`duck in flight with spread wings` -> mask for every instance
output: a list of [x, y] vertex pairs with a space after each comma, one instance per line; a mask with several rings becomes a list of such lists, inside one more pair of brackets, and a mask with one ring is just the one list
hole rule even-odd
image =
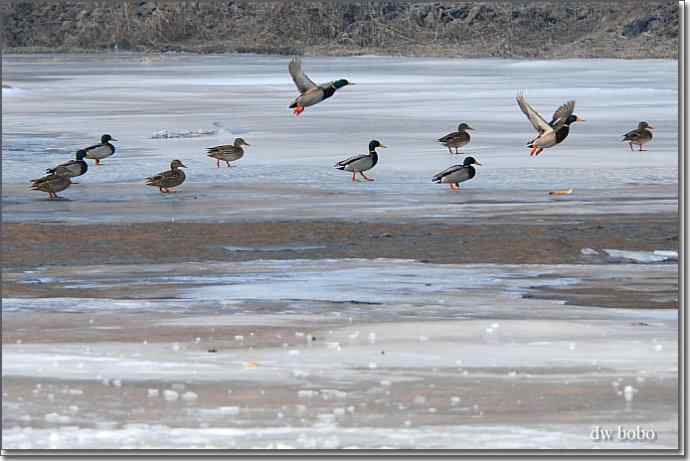
[[289, 63], [289, 72], [300, 94], [288, 107], [294, 109], [293, 112], [298, 117], [304, 110], [304, 108], [314, 105], [332, 96], [337, 90], [346, 86], [355, 84], [345, 79], [341, 79], [318, 85], [307, 76], [302, 69], [301, 60], [295, 56]]
[[532, 149], [530, 153], [531, 156], [537, 156], [546, 148], [552, 147], [562, 142], [568, 136], [571, 124], [575, 122], [582, 122], [585, 120], [573, 114], [576, 105], [574, 100], [569, 101], [560, 106], [554, 113], [551, 122], [547, 123], [543, 117], [529, 104], [523, 94], [519, 94], [516, 99], [519, 106], [522, 111], [527, 117], [539, 134], [526, 145]]

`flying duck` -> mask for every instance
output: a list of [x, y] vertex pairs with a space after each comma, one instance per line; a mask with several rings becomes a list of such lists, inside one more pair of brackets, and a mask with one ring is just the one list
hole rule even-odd
[[450, 133], [438, 139], [438, 141], [446, 146], [451, 154], [453, 153], [451, 148], [455, 148], [455, 153], [458, 154], [458, 148], [462, 147], [468, 144], [471, 138], [469, 133], [466, 132], [469, 130], [474, 130], [469, 125], [463, 122], [458, 125], [458, 131]]
[[477, 161], [472, 157], [468, 156], [464, 160], [462, 165], [454, 165], [436, 174], [432, 179], [433, 182], [438, 183], [448, 183], [453, 191], [460, 191], [459, 183], [467, 181], [476, 176], [476, 169], [471, 165], [481, 165], [481, 163]]
[[303, 72], [300, 58], [294, 57], [289, 64], [289, 72], [300, 94], [288, 107], [294, 109], [293, 114], [298, 116], [303, 112], [305, 107], [314, 105], [330, 97], [339, 89], [348, 85], [353, 85], [355, 84], [345, 79], [341, 79], [318, 85], [314, 82]]
[[374, 178], [369, 178], [363, 173], [373, 168], [378, 162], [378, 155], [375, 148], [384, 148], [386, 147], [376, 140], [372, 140], [369, 144], [369, 153], [353, 156], [339, 162], [333, 166], [337, 169], [352, 172], [352, 182], [356, 181], [355, 173], [359, 173], [366, 181], [374, 181]]
[[32, 180], [32, 190], [47, 192], [49, 195], [49, 199], [54, 199], [59, 198], [56, 192], [60, 192], [68, 188], [72, 183], [70, 177], [66, 176], [62, 176], [55, 174], [50, 174], [41, 178]]
[[631, 152], [633, 150], [633, 144], [637, 144], [639, 147], [639, 151], [647, 151], [642, 148], [644, 144], [651, 142], [653, 135], [650, 130], [656, 129], [653, 126], [649, 125], [647, 121], [639, 122], [637, 129], [632, 130], [624, 135], [622, 141], [630, 143], [629, 144]]
[[48, 169], [45, 171], [49, 174], [53, 174], [61, 176], [65, 176], [71, 178], [80, 176], [86, 173], [88, 169], [88, 165], [86, 161], [82, 160], [86, 157], [86, 150], [81, 149], [76, 152], [76, 159], [61, 164], [52, 169]]
[[179, 168], [187, 168], [178, 160], [173, 160], [170, 165], [170, 170], [165, 171], [151, 177], [146, 178], [146, 185], [154, 187], [158, 187], [161, 193], [175, 192], [174, 188], [178, 186], [184, 182], [186, 178], [185, 173]]
[[101, 138], [101, 143], [90, 146], [82, 150], [86, 151], [86, 158], [95, 160], [96, 165], [101, 165], [100, 160], [102, 160], [113, 155], [115, 151], [115, 147], [108, 141], [116, 141], [118, 140], [113, 138], [108, 134], [104, 134]]
[[244, 154], [243, 146], [251, 146], [242, 138], [235, 138], [233, 145], [222, 145], [208, 148], [208, 156], [217, 160], [217, 167], [220, 168], [220, 162], [223, 161], [230, 167], [230, 162], [238, 160], [242, 158]]
[[527, 101], [523, 94], [519, 94], [516, 99], [519, 106], [522, 111], [527, 117], [535, 129], [538, 133], [537, 137], [527, 143], [528, 147], [532, 148], [530, 155], [537, 156], [546, 148], [552, 147], [562, 142], [569, 134], [570, 125], [575, 122], [581, 122], [585, 120], [573, 114], [575, 107], [575, 101], [573, 100], [567, 102], [560, 106], [554, 113], [551, 122], [547, 123], [543, 118]]

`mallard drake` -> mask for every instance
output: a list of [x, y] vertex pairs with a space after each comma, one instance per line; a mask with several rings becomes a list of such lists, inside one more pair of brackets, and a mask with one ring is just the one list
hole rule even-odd
[[647, 151], [642, 148], [644, 144], [651, 142], [653, 134], [650, 130], [656, 129], [653, 126], [649, 125], [647, 121], [639, 122], [637, 129], [632, 130], [627, 133], [623, 135], [622, 141], [630, 143], [629, 144], [631, 152], [633, 150], [633, 144], [637, 144], [639, 147], [639, 151]]
[[184, 182], [186, 178], [185, 173], [179, 168], [187, 168], [180, 160], [173, 160], [170, 165], [170, 170], [162, 172], [154, 176], [146, 178], [146, 185], [159, 188], [160, 192], [164, 193], [175, 192], [174, 188], [178, 186]]
[[54, 199], [59, 198], [56, 192], [60, 192], [68, 188], [72, 183], [70, 177], [54, 174], [50, 174], [41, 178], [32, 180], [32, 190], [36, 190], [49, 193], [49, 199]]
[[86, 150], [78, 150], [75, 155], [76, 159], [61, 164], [52, 169], [48, 169], [45, 171], [49, 174], [54, 174], [71, 178], [80, 176], [86, 173], [88, 169], [88, 165], [86, 161], [82, 160], [86, 157]]
[[438, 141], [446, 146], [451, 154], [453, 153], [451, 148], [455, 148], [455, 153], [458, 154], [458, 149], [466, 145], [470, 142], [471, 138], [469, 133], [466, 132], [469, 130], [475, 130], [468, 125], [468, 124], [463, 122], [458, 125], [458, 131], [450, 133], [438, 139]]
[[208, 148], [208, 156], [217, 160], [217, 167], [220, 168], [220, 161], [224, 161], [230, 168], [230, 162], [238, 160], [242, 158], [244, 154], [244, 150], [241, 146], [251, 146], [242, 138], [235, 138], [233, 145], [222, 145]]
[[104, 134], [101, 138], [101, 143], [90, 146], [82, 150], [86, 151], [86, 158], [95, 160], [96, 165], [101, 165], [100, 161], [108, 157], [112, 156], [115, 152], [115, 147], [108, 141], [116, 141], [118, 140], [113, 138], [108, 134]]
[[377, 140], [372, 140], [369, 144], [369, 153], [353, 156], [339, 162], [333, 166], [337, 169], [352, 172], [352, 182], [356, 181], [356, 173], [358, 173], [367, 181], [374, 181], [374, 178], [369, 178], [363, 173], [373, 168], [378, 162], [378, 155], [375, 148], [386, 148]]
[[527, 117], [535, 129], [538, 133], [537, 137], [527, 143], [531, 149], [530, 156], [537, 156], [546, 148], [552, 147], [562, 142], [569, 134], [570, 125], [575, 122], [582, 122], [585, 120], [573, 114], [575, 104], [574, 100], [569, 101], [560, 106], [554, 113], [551, 122], [547, 123], [544, 119], [532, 106], [528, 104], [524, 95], [520, 94], [516, 99], [519, 106], [522, 111]]
[[355, 84], [345, 79], [340, 79], [330, 82], [318, 85], [314, 82], [303, 72], [300, 58], [294, 57], [289, 64], [289, 72], [300, 94], [288, 107], [294, 109], [293, 113], [297, 116], [303, 112], [305, 107], [314, 105], [332, 96], [337, 90], [346, 86]]
[[448, 183], [453, 191], [460, 191], [459, 183], [467, 181], [475, 177], [476, 173], [476, 169], [471, 165], [482, 165], [470, 155], [464, 159], [463, 164], [459, 165], [454, 165], [436, 174], [432, 179], [433, 182], [438, 183]]

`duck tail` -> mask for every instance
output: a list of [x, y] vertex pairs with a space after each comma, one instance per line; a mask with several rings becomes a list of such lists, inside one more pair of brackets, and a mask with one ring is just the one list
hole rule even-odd
[[288, 108], [293, 109], [297, 107], [297, 102], [294, 102], [288, 106], [290, 107]]

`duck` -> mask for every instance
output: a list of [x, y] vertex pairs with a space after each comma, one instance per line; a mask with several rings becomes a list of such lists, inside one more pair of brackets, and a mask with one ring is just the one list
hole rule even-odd
[[575, 107], [575, 101], [573, 100], [567, 102], [560, 106], [554, 113], [551, 122], [547, 123], [544, 119], [527, 101], [523, 94], [519, 94], [516, 99], [519, 107], [529, 120], [538, 133], [537, 137], [527, 143], [527, 146], [531, 148], [530, 156], [538, 156], [545, 148], [549, 148], [561, 143], [565, 140], [569, 133], [571, 124], [577, 122], [584, 122], [585, 120], [573, 114]]
[[101, 135], [101, 143], [90, 146], [82, 150], [86, 151], [86, 158], [95, 160], [95, 165], [101, 165], [100, 161], [111, 156], [115, 153], [115, 147], [108, 141], [119, 141], [113, 138], [108, 134]]
[[453, 153], [451, 148], [455, 148], [455, 153], [458, 154], [458, 148], [468, 145], [471, 139], [470, 134], [466, 131], [475, 131], [468, 124], [463, 122], [458, 125], [457, 131], [448, 134], [438, 139], [438, 141], [446, 146], [451, 154]]
[[356, 174], [358, 173], [367, 181], [374, 181], [374, 179], [366, 176], [364, 172], [373, 168], [378, 162], [378, 154], [376, 151], [377, 148], [386, 148], [386, 146], [382, 144], [377, 140], [372, 140], [369, 144], [369, 153], [367, 154], [356, 155], [338, 162], [333, 166], [337, 169], [345, 171], [352, 172], [352, 181], [356, 182]]
[[179, 168], [187, 168], [180, 160], [173, 160], [170, 165], [170, 170], [165, 171], [151, 177], [146, 178], [146, 185], [154, 187], [158, 187], [161, 193], [165, 193], [176, 192], [174, 188], [182, 184], [186, 178], [185, 173]]
[[71, 178], [80, 176], [84, 174], [88, 171], [88, 164], [84, 159], [86, 155], [86, 151], [80, 148], [75, 155], [76, 159], [58, 165], [54, 168], [45, 170], [49, 174], [54, 174]]
[[290, 104], [289, 108], [294, 109], [293, 114], [298, 117], [304, 110], [304, 108], [317, 104], [329, 98], [339, 89], [349, 85], [355, 84], [345, 79], [341, 79], [318, 85], [307, 76], [302, 69], [301, 59], [293, 57], [289, 64], [288, 69], [294, 83], [300, 93], [300, 95]]
[[70, 177], [52, 173], [41, 178], [32, 180], [32, 190], [47, 192], [49, 195], [49, 199], [59, 199], [57, 193], [66, 190], [72, 183]]
[[638, 125], [637, 129], [632, 130], [627, 133], [623, 135], [622, 141], [629, 143], [630, 149], [633, 152], [633, 144], [637, 144], [639, 147], [639, 151], [647, 151], [641, 147], [645, 144], [651, 142], [653, 135], [652, 130], [656, 128], [645, 121], [640, 121]]
[[236, 138], [232, 145], [222, 145], [208, 148], [208, 156], [217, 160], [217, 167], [220, 168], [220, 162], [223, 161], [230, 167], [230, 162], [239, 160], [243, 157], [244, 153], [242, 146], [251, 146], [242, 138]]
[[481, 163], [471, 156], [469, 156], [464, 159], [463, 164], [454, 165], [440, 172], [433, 176], [432, 182], [437, 183], [449, 183], [451, 190], [457, 191], [461, 190], [459, 184], [462, 182], [468, 181], [476, 176], [476, 170], [473, 165], [481, 165]]

